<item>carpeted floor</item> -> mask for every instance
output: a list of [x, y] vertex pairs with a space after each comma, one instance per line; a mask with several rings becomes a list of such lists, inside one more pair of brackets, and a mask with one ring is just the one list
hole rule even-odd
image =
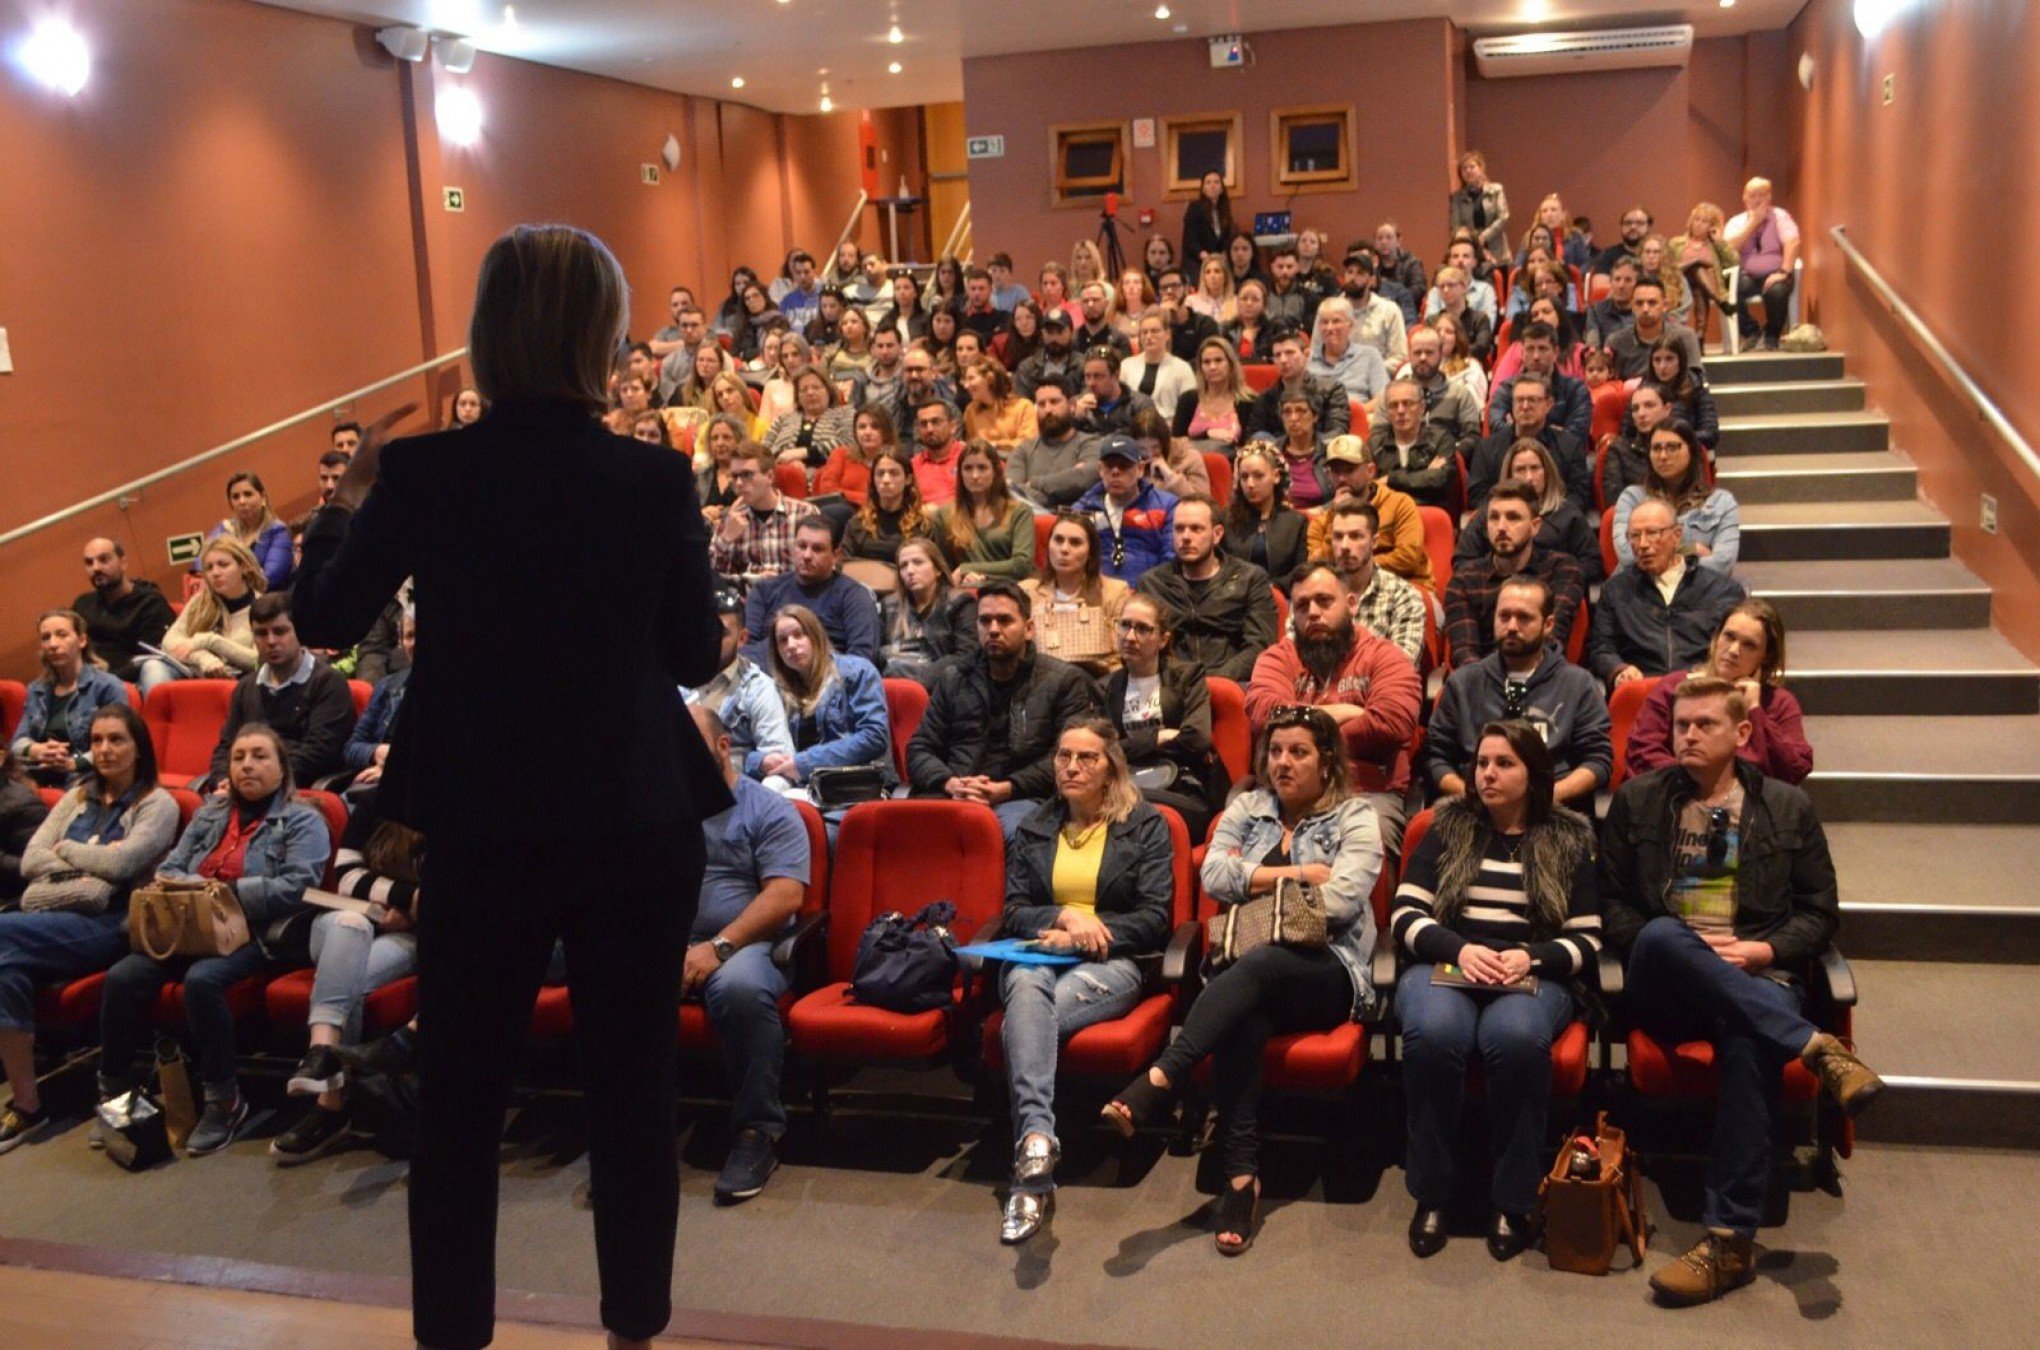
[[[2040, 1154], [1865, 1147], [1844, 1169], [1846, 1198], [1796, 1193], [1787, 1226], [1765, 1231], [1758, 1284], [1715, 1306], [1677, 1313], [1652, 1307], [1640, 1275], [1595, 1279], [1551, 1273], [1537, 1255], [1498, 1268], [1472, 1235], [1422, 1264], [1403, 1245], [1409, 1206], [1400, 1174], [1301, 1140], [1270, 1145], [1264, 1227], [1253, 1251], [1237, 1261], [1217, 1257], [1207, 1235], [1198, 1159], [1164, 1153], [1160, 1140], [1124, 1155], [1094, 1131], [1072, 1138], [1054, 1227], [1022, 1250], [995, 1242], [1004, 1146], [967, 1121], [844, 1113], [827, 1127], [797, 1117], [781, 1171], [758, 1201], [721, 1211], [709, 1201], [723, 1133], [710, 1115], [688, 1131], [676, 1302], [680, 1307], [1069, 1341], [1157, 1346], [1345, 1344], [1499, 1332], [1520, 1345], [1726, 1342], [1932, 1344], [2022, 1342], [2040, 1318], [2040, 1296], [2026, 1278], [2024, 1198], [2040, 1192]], [[0, 1228], [9, 1236], [384, 1275], [406, 1273], [404, 1168], [362, 1151], [283, 1172], [265, 1154], [275, 1120], [225, 1153], [130, 1177], [87, 1148], [82, 1120], [0, 1160]], [[514, 1124], [505, 1151], [500, 1257], [503, 1288], [588, 1297], [595, 1291], [585, 1161], [574, 1155], [572, 1109], [540, 1106]], [[1693, 1217], [1666, 1216], [1655, 1185], [1651, 1266], [1689, 1245]]]

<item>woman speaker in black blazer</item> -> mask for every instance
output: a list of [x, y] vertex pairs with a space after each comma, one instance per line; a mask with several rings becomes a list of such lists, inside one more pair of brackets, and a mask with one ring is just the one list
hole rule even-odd
[[[492, 1335], [498, 1144], [513, 1070], [552, 945], [563, 938], [585, 1089], [602, 1318], [617, 1343], [648, 1341], [668, 1322], [677, 1203], [675, 1055], [682, 966], [705, 863], [699, 822], [731, 803], [723, 778], [677, 695], [715, 674], [720, 632], [695, 481], [686, 457], [607, 433], [597, 420], [628, 313], [622, 269], [598, 238], [567, 226], [520, 226], [494, 243], [482, 263], [469, 341], [476, 382], [491, 411], [470, 428], [380, 444], [394, 413], [365, 442], [332, 499], [307, 528], [294, 599], [295, 622], [307, 643], [344, 649], [359, 639], [407, 575], [412, 576], [420, 643], [380, 789], [379, 810], [429, 837], [419, 910], [420, 1118], [410, 1186], [415, 1336], [430, 1347], [484, 1346]], [[548, 771], [535, 773], [530, 728], [585, 703], [587, 662], [555, 659], [578, 649], [601, 668], [603, 716], [566, 720], [573, 733], [544, 748]], [[575, 567], [563, 568], [548, 541], [573, 540]], [[587, 589], [588, 574], [617, 584]]]

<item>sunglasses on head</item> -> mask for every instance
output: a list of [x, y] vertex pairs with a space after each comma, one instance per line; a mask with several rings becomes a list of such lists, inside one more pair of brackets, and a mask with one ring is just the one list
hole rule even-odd
[[1319, 708], [1311, 705], [1282, 705], [1271, 711], [1266, 725], [1269, 731], [1301, 727], [1307, 727], [1315, 732], [1321, 731], [1330, 720], [1328, 715]]

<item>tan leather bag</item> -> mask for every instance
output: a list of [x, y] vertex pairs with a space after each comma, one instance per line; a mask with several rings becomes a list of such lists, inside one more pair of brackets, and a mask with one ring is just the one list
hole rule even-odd
[[157, 960], [229, 955], [247, 944], [251, 937], [247, 917], [231, 885], [219, 880], [159, 880], [133, 891], [129, 907], [130, 944], [134, 950]]
[[1052, 603], [1036, 602], [1033, 615], [1036, 648], [1062, 660], [1073, 662], [1106, 658], [1115, 652], [1113, 626], [1102, 607], [1082, 604], [1076, 609], [1059, 609]]
[[1612, 1270], [1616, 1249], [1626, 1244], [1632, 1252], [1632, 1269], [1641, 1264], [1648, 1228], [1642, 1184], [1626, 1148], [1626, 1132], [1608, 1124], [1605, 1111], [1595, 1120], [1599, 1159], [1598, 1176], [1574, 1177], [1569, 1163], [1573, 1149], [1569, 1139], [1540, 1188], [1543, 1209], [1546, 1253], [1552, 1269], [1603, 1276]]

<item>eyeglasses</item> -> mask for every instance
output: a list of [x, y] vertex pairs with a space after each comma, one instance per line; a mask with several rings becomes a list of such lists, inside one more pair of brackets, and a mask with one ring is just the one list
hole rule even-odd
[[1628, 530], [1627, 540], [1633, 545], [1655, 541], [1674, 532], [1677, 526], [1666, 526], [1662, 527], [1641, 527]]
[[1507, 720], [1521, 718], [1528, 708], [1528, 698], [1527, 683], [1519, 680], [1510, 680], [1505, 685], [1504, 715]]
[[1120, 619], [1116, 626], [1119, 634], [1146, 637], [1155, 635], [1161, 631], [1157, 625], [1129, 619]]
[[733, 470], [730, 475], [730, 481], [738, 483], [749, 481], [761, 476], [756, 469]]
[[1103, 764], [1107, 756], [1101, 751], [1059, 749], [1053, 753], [1053, 761], [1057, 767], [1068, 767], [1073, 766], [1086, 769], [1095, 768]]

